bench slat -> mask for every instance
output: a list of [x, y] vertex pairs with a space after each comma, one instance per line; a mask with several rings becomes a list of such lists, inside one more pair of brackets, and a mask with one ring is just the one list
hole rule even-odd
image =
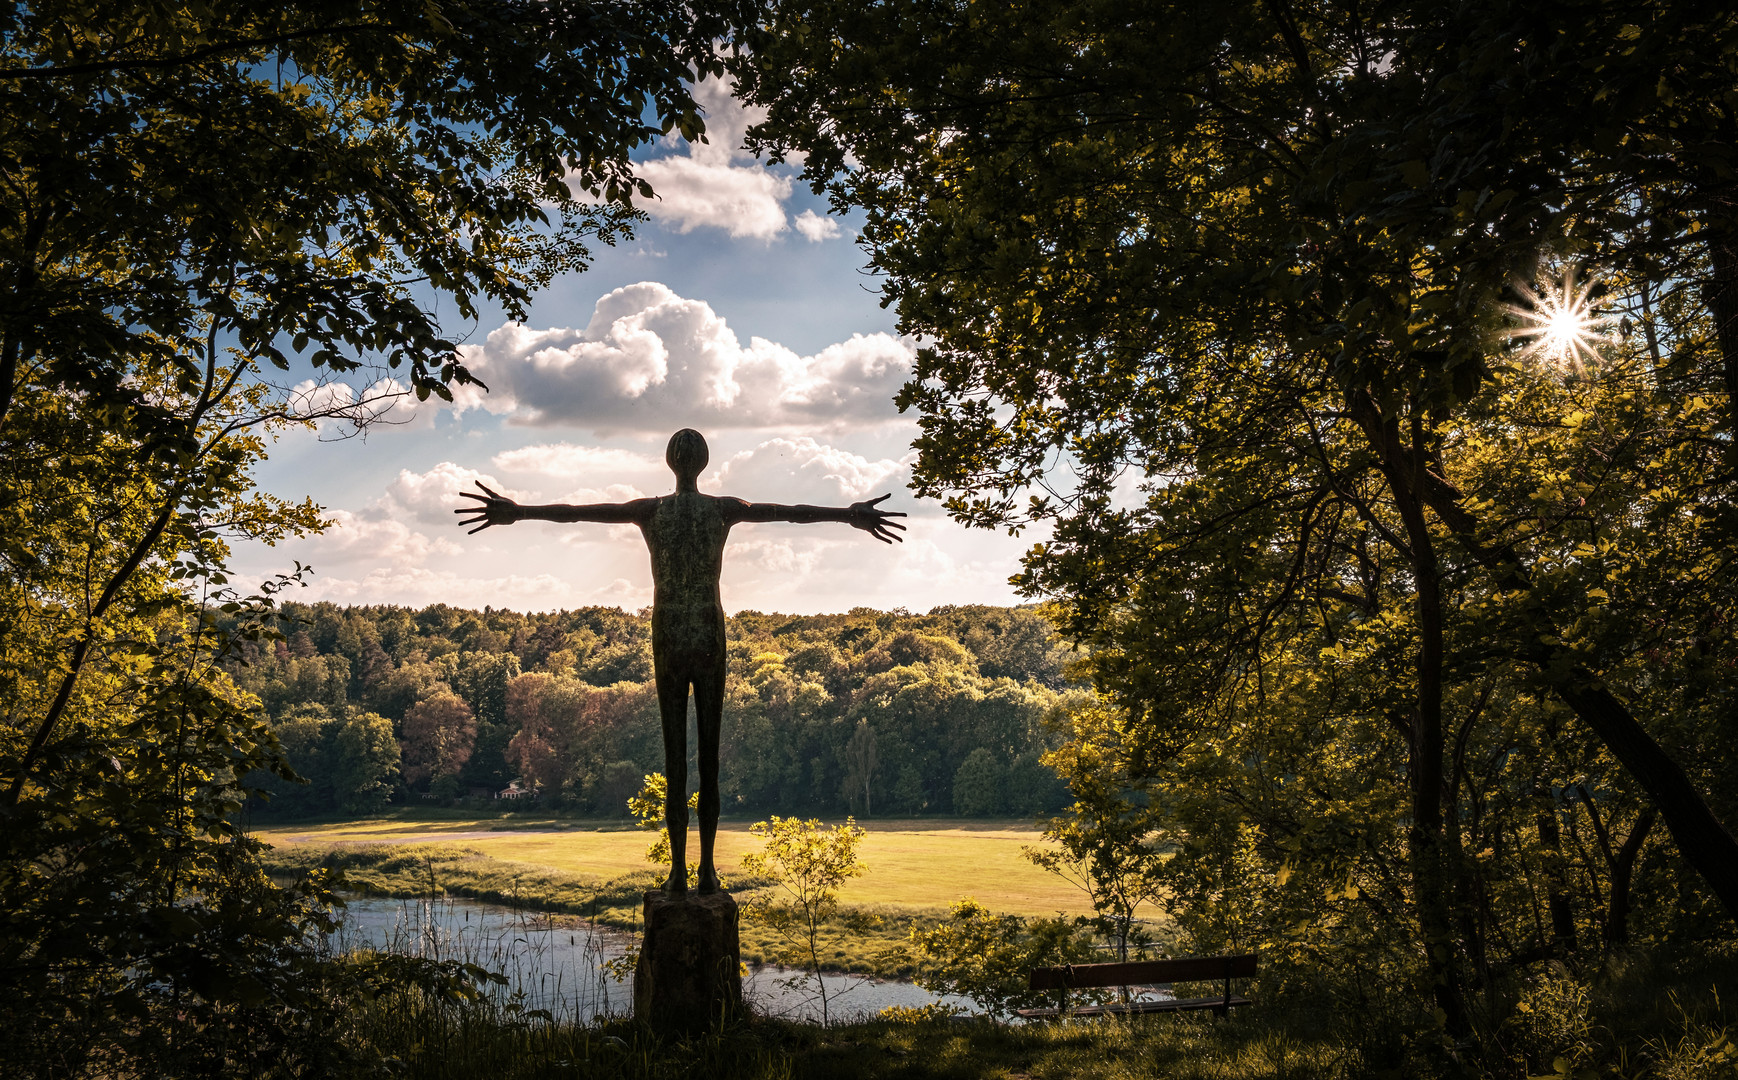
[[[1252, 999], [1236, 996], [1227, 999], [1219, 995], [1215, 997], [1178, 1000], [1158, 1000], [1085, 1006], [1070, 1011], [1070, 1015], [1081, 1017], [1108, 1015], [1139, 1014], [1189, 1011], [1235, 1007], [1252, 1004]], [[1015, 1014], [1024, 1019], [1056, 1019], [1061, 1015], [1058, 1008], [1017, 1009]]]
[[1134, 985], [1158, 982], [1177, 982], [1250, 977], [1256, 973], [1256, 954], [1246, 954], [1235, 956], [1192, 958], [1114, 963], [1089, 964], [1033, 969], [1028, 986], [1034, 991], [1043, 990]]

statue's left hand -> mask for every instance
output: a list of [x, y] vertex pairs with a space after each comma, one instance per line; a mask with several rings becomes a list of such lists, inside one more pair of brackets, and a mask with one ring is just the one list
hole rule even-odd
[[886, 543], [902, 542], [904, 538], [888, 530], [895, 529], [905, 532], [906, 526], [888, 519], [907, 515], [902, 512], [885, 511], [878, 508], [878, 504], [891, 497], [889, 493], [874, 499], [858, 502], [850, 505], [851, 519], [849, 523], [855, 528], [869, 532], [876, 538]]
[[468, 491], [458, 492], [460, 496], [478, 500], [478, 505], [461, 507], [455, 510], [456, 514], [471, 514], [476, 516], [462, 519], [458, 524], [462, 527], [472, 525], [478, 526], [468, 531], [473, 534], [494, 525], [514, 523], [520, 519], [518, 503], [489, 489], [479, 481], [476, 485], [484, 494]]

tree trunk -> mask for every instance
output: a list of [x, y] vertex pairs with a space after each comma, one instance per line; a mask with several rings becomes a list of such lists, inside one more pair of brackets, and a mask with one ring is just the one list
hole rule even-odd
[[1641, 815], [1613, 861], [1609, 915], [1606, 930], [1606, 943], [1608, 947], [1624, 944], [1628, 939], [1627, 921], [1630, 908], [1630, 892], [1635, 864], [1643, 843], [1656, 821], [1657, 813], [1652, 807]]
[[[1620, 700], [1603, 688], [1585, 668], [1576, 667], [1552, 680], [1557, 693], [1595, 733], [1656, 805], [1681, 855], [1706, 882], [1734, 920], [1738, 920], [1738, 841], [1717, 819], [1681, 767], [1646, 732]], [[1541, 645], [1533, 659], [1550, 678], [1560, 648]]]
[[[1575, 951], [1578, 946], [1576, 926], [1560, 861], [1561, 831], [1554, 805], [1539, 808], [1536, 821], [1541, 844], [1550, 854], [1554, 864], [1548, 874], [1549, 884], [1547, 903], [1551, 924], [1553, 944], [1560, 953]], [[1548, 788], [1539, 793], [1547, 798], [1551, 796]]]
[[1452, 887], [1443, 827], [1444, 741], [1441, 685], [1444, 623], [1438, 562], [1421, 495], [1422, 417], [1415, 405], [1412, 411], [1412, 454], [1405, 453], [1397, 419], [1382, 416], [1373, 401], [1365, 396], [1353, 406], [1372, 444], [1402, 520], [1415, 587], [1415, 610], [1418, 621], [1418, 647], [1415, 655], [1416, 703], [1407, 763], [1413, 822], [1408, 833], [1408, 852], [1420, 930], [1432, 992], [1448, 1031], [1459, 1039], [1471, 1030], [1462, 998], [1458, 942], [1455, 934], [1450, 899], [1460, 891]]

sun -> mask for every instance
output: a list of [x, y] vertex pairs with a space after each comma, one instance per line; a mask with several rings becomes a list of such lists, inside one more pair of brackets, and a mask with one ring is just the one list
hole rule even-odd
[[1508, 311], [1522, 321], [1522, 327], [1511, 332], [1511, 338], [1526, 341], [1521, 358], [1534, 358], [1567, 366], [1580, 367], [1597, 357], [1599, 348], [1609, 341], [1604, 329], [1612, 320], [1611, 316], [1597, 313], [1593, 306], [1590, 287], [1578, 286], [1573, 271], [1566, 271], [1558, 288], [1547, 287], [1539, 293], [1524, 284], [1518, 289], [1527, 301], [1526, 306], [1508, 305]]

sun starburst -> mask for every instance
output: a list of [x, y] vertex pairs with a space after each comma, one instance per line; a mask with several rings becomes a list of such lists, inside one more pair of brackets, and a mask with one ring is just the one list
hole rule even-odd
[[1522, 322], [1522, 326], [1510, 333], [1511, 338], [1525, 342], [1521, 357], [1579, 368], [1597, 357], [1599, 349], [1610, 340], [1605, 328], [1614, 320], [1612, 316], [1598, 313], [1594, 307], [1589, 286], [1578, 285], [1573, 270], [1566, 271], [1559, 285], [1537, 291], [1526, 285], [1517, 286], [1525, 301], [1525, 305], [1508, 305], [1508, 311]]

